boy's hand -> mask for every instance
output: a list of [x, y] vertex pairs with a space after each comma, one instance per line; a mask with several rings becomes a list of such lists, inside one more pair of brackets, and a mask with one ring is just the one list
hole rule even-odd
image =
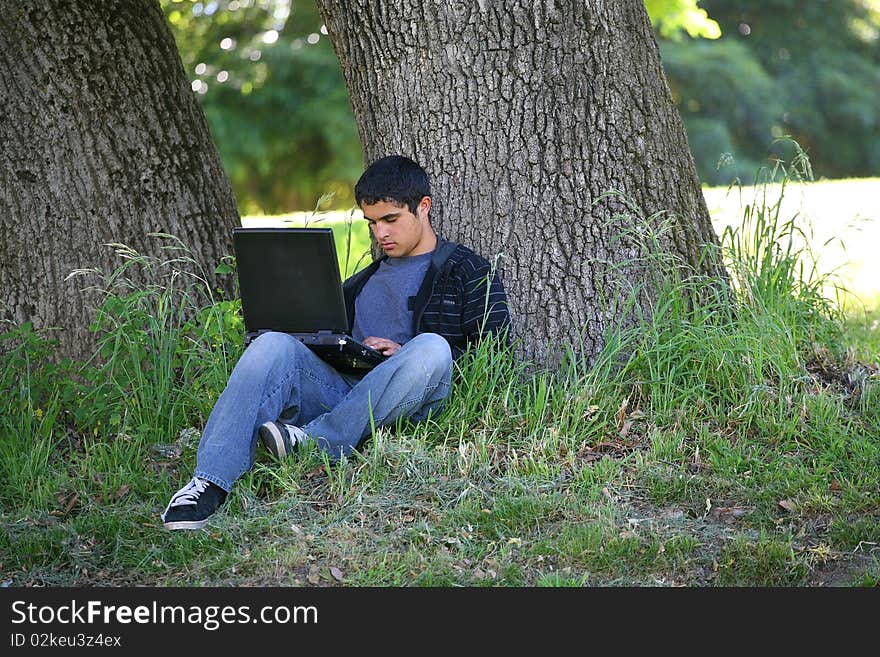
[[377, 351], [386, 356], [392, 356], [401, 346], [400, 344], [385, 338], [370, 336], [363, 341], [363, 344]]

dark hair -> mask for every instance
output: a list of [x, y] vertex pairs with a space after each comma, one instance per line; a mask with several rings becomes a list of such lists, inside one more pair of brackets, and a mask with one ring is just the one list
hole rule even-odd
[[416, 214], [418, 205], [422, 198], [431, 194], [429, 178], [424, 169], [411, 159], [403, 156], [394, 155], [381, 158], [369, 165], [355, 185], [355, 198], [358, 205], [364, 203], [371, 204], [383, 201], [406, 205], [412, 213]]

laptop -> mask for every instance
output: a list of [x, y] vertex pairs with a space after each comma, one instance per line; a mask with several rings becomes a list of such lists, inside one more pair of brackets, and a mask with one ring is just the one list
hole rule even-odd
[[356, 341], [351, 337], [333, 234], [331, 228], [253, 228], [237, 227], [232, 230], [245, 331], [245, 347], [263, 332], [276, 331], [287, 333], [300, 340], [317, 355], [338, 370], [345, 373], [364, 374], [388, 358], [379, 352]]

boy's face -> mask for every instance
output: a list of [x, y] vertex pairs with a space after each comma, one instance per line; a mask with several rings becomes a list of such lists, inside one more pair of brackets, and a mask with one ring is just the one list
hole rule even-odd
[[391, 257], [402, 257], [418, 255], [432, 251], [436, 245], [436, 236], [429, 222], [428, 215], [431, 204], [431, 197], [422, 197], [414, 215], [405, 204], [383, 201], [372, 204], [362, 203], [361, 208], [373, 235], [386, 254]]

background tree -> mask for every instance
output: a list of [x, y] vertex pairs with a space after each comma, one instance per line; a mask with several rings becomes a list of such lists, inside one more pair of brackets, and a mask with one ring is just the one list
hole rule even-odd
[[231, 251], [230, 228], [240, 222], [236, 205], [201, 110], [194, 97], [165, 17], [155, 0], [0, 0], [0, 232], [0, 313], [17, 324], [30, 320], [38, 327], [61, 327], [62, 352], [77, 357], [90, 353], [90, 327], [97, 298], [81, 290], [83, 279], [64, 280], [73, 269], [98, 267], [108, 272], [118, 266], [118, 258], [104, 243], [123, 242], [144, 253], [156, 252], [158, 242], [147, 237], [149, 231], [173, 232], [210, 265]]
[[677, 111], [666, 85], [651, 24], [641, 0], [571, 3], [562, 12], [556, 4], [525, 1], [462, 3], [423, 1], [319, 0], [318, 5], [342, 65], [367, 162], [394, 151], [411, 156], [425, 165], [434, 180], [434, 220], [442, 235], [469, 244], [485, 255], [504, 254], [503, 268], [518, 331], [529, 354], [539, 361], [552, 362], [562, 341], [577, 344], [582, 328], [585, 353], [596, 353], [606, 330], [619, 319], [611, 307], [626, 290], [615, 282], [648, 283], [639, 265], [626, 266], [639, 252], [636, 240], [626, 237], [636, 222], [619, 214], [627, 208], [616, 198], [602, 198], [610, 190], [620, 190], [648, 214], [669, 210], [672, 221], [659, 246], [706, 273], [709, 261], [698, 262], [702, 248], [716, 240]]

